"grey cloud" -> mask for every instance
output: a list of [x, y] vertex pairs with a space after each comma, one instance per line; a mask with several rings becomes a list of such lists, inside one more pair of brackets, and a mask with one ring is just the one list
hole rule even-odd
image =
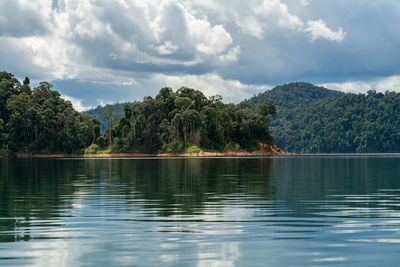
[[[168, 76], [201, 75], [212, 74], [228, 80], [241, 82], [252, 95], [257, 86], [271, 85], [298, 80], [309, 81], [316, 83], [338, 83], [347, 81], [375, 79], [400, 74], [400, 29], [397, 24], [400, 13], [400, 5], [393, 1], [337, 0], [307, 0], [308, 5], [302, 4], [300, 0], [263, 0], [274, 5], [270, 11], [266, 5], [262, 12], [254, 13], [254, 7], [263, 1], [255, 1], [250, 5], [241, 1], [179, 1], [175, 0], [163, 1], [59, 1], [58, 5], [53, 5], [58, 11], [51, 11], [51, 6], [41, 9], [48, 1], [39, 0], [22, 7], [18, 1], [0, 1], [0, 21], [1, 49], [0, 54], [4, 68], [17, 74], [46, 78], [51, 77], [51, 70], [63, 69], [52, 79], [68, 79], [66, 83], [58, 81], [63, 90], [71, 90], [62, 93], [78, 99], [87, 98], [94, 93], [96, 84], [86, 83], [91, 76], [96, 83], [102, 76], [111, 79], [111, 85], [101, 85], [99, 91], [106, 99], [117, 98], [117, 94], [133, 96], [135, 91], [140, 96], [152, 86], [162, 86], [162, 81], [155, 78], [159, 73]], [[109, 94], [106, 90], [113, 90], [115, 83], [128, 77], [137, 80], [137, 85], [115, 87], [116, 92]], [[306, 29], [312, 21], [320, 21], [329, 30], [322, 28], [323, 33]], [[223, 61], [224, 55], [236, 50], [230, 61]], [[50, 63], [40, 65], [41, 59]], [[80, 90], [71, 89], [75, 83]], [[217, 90], [218, 84], [209, 84]], [[288, 23], [284, 23], [285, 18], [291, 19]], [[343, 36], [339, 35], [341, 27]]]
[[312, 10], [313, 16], [309, 15], [302, 20], [315, 20], [318, 16], [323, 18], [334, 30], [342, 26], [347, 32], [346, 38], [340, 43], [319, 39], [311, 43], [302, 33], [284, 32], [271, 35], [263, 40], [252, 40], [244, 38], [240, 33], [232, 32], [233, 38], [241, 45], [242, 51], [241, 56], [237, 64], [221, 71], [225, 78], [237, 79], [250, 84], [277, 84], [282, 82], [298, 80], [305, 80], [318, 83], [335, 81], [340, 82], [348, 80], [366, 80], [400, 74], [400, 64], [398, 60], [400, 53], [398, 49], [400, 42], [400, 30], [396, 23], [400, 14], [399, 6], [390, 2], [376, 1], [372, 4], [366, 5], [364, 1], [354, 1], [337, 4], [339, 1], [307, 1], [311, 4], [307, 8]]
[[162, 64], [146, 63], [142, 63], [126, 61], [120, 60], [122, 61], [107, 62], [107, 66], [113, 69], [128, 71], [140, 72], [149, 73], [160, 73], [172, 75], [187, 74], [203, 74], [209, 71], [209, 66], [206, 64], [196, 64], [188, 66], [181, 64]]
[[23, 37], [37, 35], [42, 35], [48, 33], [50, 30], [48, 22], [46, 21], [52, 14], [45, 14], [45, 18], [36, 12], [39, 10], [33, 9], [29, 6], [25, 6], [21, 5], [16, 1], [12, 1], [2, 0], [0, 3], [0, 36], [11, 37]]
[[4, 70], [13, 73], [17, 77], [24, 77], [28, 75], [33, 79], [41, 79], [50, 78], [43, 74], [46, 72], [41, 68], [36, 66], [32, 62], [31, 58], [32, 58], [33, 51], [28, 49], [17, 39], [11, 39], [3, 37], [0, 37], [0, 56], [2, 64], [2, 70]]

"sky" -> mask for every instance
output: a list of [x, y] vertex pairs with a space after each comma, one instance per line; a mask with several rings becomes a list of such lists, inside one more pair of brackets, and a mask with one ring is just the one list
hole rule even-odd
[[183, 85], [200, 90], [208, 96], [219, 94], [228, 102], [236, 103], [280, 84], [296, 81], [304, 81], [347, 92], [365, 92], [372, 89], [383, 91], [400, 90], [400, 1], [374, 0], [245, 0], [112, 0], [0, 0], [0, 69], [13, 73], [18, 78], [29, 77], [33, 85], [43, 81], [48, 81], [79, 110], [115, 102], [142, 100], [144, 96], [155, 96], [160, 88], [167, 86], [176, 90]]

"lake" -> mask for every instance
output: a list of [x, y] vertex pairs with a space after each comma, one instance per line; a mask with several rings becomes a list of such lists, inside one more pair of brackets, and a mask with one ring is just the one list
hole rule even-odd
[[259, 158], [163, 158], [105, 159], [0, 159], [0, 266], [259, 266], [342, 266], [398, 266], [400, 262], [400, 155], [393, 154], [375, 155], [326, 155]]

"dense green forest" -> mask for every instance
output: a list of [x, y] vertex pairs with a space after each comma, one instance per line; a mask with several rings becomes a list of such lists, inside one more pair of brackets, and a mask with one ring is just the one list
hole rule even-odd
[[358, 152], [400, 152], [400, 93], [391, 92], [379, 93], [370, 90], [367, 94], [342, 93], [312, 85], [308, 83], [291, 83], [278, 87], [245, 101], [245, 103], [254, 104], [267, 101], [277, 106], [278, 114], [272, 121], [270, 127], [271, 133], [274, 137], [275, 144], [284, 151], [297, 152], [320, 152], [335, 153]]
[[344, 93], [338, 91], [327, 89], [323, 87], [319, 87], [314, 85], [310, 83], [300, 82], [295, 82], [291, 83], [277, 86], [272, 89], [259, 94], [247, 100], [242, 101], [250, 105], [255, 105], [266, 102], [270, 102], [272, 103], [281, 110], [295, 108], [301, 106], [324, 99], [329, 98], [338, 97], [344, 95]]
[[273, 140], [268, 129], [270, 117], [276, 115], [276, 108], [271, 104], [265, 103], [252, 107], [245, 104], [236, 105], [222, 103], [222, 97], [217, 95], [209, 98], [199, 91], [185, 87], [181, 88], [175, 92], [169, 88], [162, 88], [155, 98], [148, 96], [141, 102], [127, 103], [123, 105], [122, 114], [118, 111], [122, 105], [110, 105], [90, 111], [104, 120], [107, 130], [100, 136], [100, 122], [89, 115], [80, 113], [74, 110], [71, 103], [61, 98], [59, 92], [52, 89], [52, 85], [46, 82], [42, 82], [32, 90], [28, 77], [21, 83], [10, 73], [0, 71], [0, 152], [3, 156], [20, 152], [35, 153], [76, 153], [104, 151], [133, 152], [184, 152], [191, 148], [196, 153], [200, 148], [214, 150], [237, 149], [255, 150], [259, 148], [259, 142], [273, 144]]
[[[400, 152], [399, 109], [398, 110], [399, 94], [394, 92], [378, 93], [371, 91], [366, 94], [355, 94], [345, 93], [316, 86], [312, 84], [303, 82], [296, 82], [278, 86], [242, 102], [242, 105], [256, 106], [261, 103], [269, 102], [276, 106], [278, 115], [271, 120], [269, 129], [276, 145], [284, 151], [305, 153], [310, 152], [343, 153], [348, 152]], [[113, 107], [115, 111], [120, 110], [119, 114], [123, 114], [122, 105]], [[99, 117], [103, 122], [103, 127], [107, 128], [106, 120], [103, 114], [103, 118]]]
[[39, 86], [31, 90], [29, 78], [25, 78], [22, 84], [10, 73], [4, 72], [0, 72], [0, 154], [6, 155], [18, 152], [57, 153], [76, 153], [88, 146], [99, 137], [99, 122], [95, 121], [88, 115], [75, 111], [70, 102], [65, 100], [60, 97], [60, 93], [51, 89], [52, 85], [46, 82], [41, 82]]
[[[248, 105], [244, 104], [237, 105], [233, 104], [226, 104], [222, 102], [222, 97], [217, 95], [208, 98], [200, 91], [185, 87], [180, 88], [175, 93], [170, 87], [161, 89], [155, 98], [146, 96], [142, 102], [137, 102], [132, 105], [124, 104], [124, 116], [120, 119], [101, 136], [95, 142], [88, 150], [93, 151], [106, 148], [117, 151], [153, 152], [157, 151], [168, 152], [183, 152], [193, 145], [197, 145], [204, 149], [216, 150], [237, 149], [255, 150], [259, 148], [259, 142], [274, 144], [268, 128], [271, 115], [276, 116], [276, 110], [274, 106], [268, 103], [263, 103], [252, 108]], [[112, 108], [104, 110], [108, 123], [110, 127], [117, 117]]]
[[162, 88], [155, 97], [145, 97], [142, 102], [128, 102], [98, 107], [83, 114], [74, 110], [71, 103], [62, 99], [59, 92], [52, 90], [52, 85], [44, 81], [31, 90], [29, 78], [25, 78], [21, 84], [12, 74], [0, 71], [0, 154], [12, 154], [18, 152], [47, 153], [74, 153], [108, 151], [139, 152], [184, 152], [191, 148], [215, 150], [235, 149], [256, 150], [260, 142], [274, 144], [287, 152], [325, 152], [329, 153], [360, 152], [400, 152], [400, 93], [392, 92], [379, 93], [369, 90], [367, 94], [344, 93], [302, 82], [284, 84], [237, 104], [225, 104], [218, 95], [208, 98], [200, 91], [185, 87], [180, 88], [175, 92], [170, 88]]

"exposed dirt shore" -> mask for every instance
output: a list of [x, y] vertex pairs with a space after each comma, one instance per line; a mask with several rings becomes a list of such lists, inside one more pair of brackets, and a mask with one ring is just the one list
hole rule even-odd
[[286, 155], [290, 155], [293, 153], [287, 153], [273, 146], [265, 144], [260, 144], [260, 150], [255, 151], [251, 152], [247, 151], [238, 151], [228, 150], [223, 152], [209, 151], [202, 151], [198, 153], [176, 153], [178, 154], [170, 153], [159, 153], [155, 154], [147, 153], [122, 153], [118, 152], [110, 153], [86, 154], [43, 154], [21, 153], [16, 153], [13, 157], [20, 158], [76, 158], [74, 157], [83, 158], [104, 158], [139, 157], [235, 157], [258, 156], [267, 156]]

